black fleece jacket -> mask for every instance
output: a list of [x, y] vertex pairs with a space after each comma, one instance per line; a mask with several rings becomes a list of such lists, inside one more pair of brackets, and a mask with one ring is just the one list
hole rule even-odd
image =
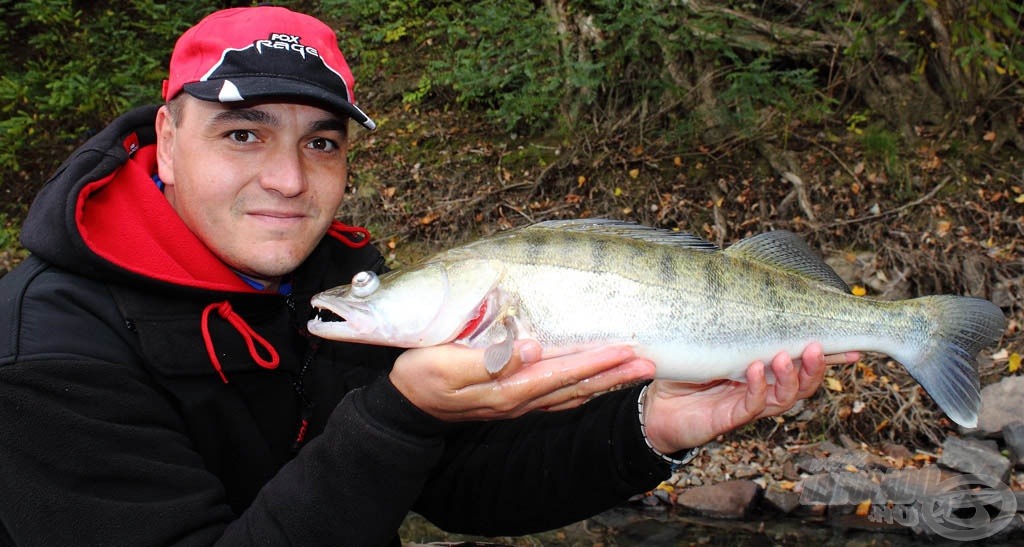
[[128, 112], [76, 151], [39, 193], [23, 226], [22, 240], [33, 254], [0, 282], [0, 545], [302, 545], [365, 546], [397, 543], [396, 528], [410, 509], [451, 530], [487, 534], [520, 534], [560, 526], [594, 514], [658, 483], [669, 471], [645, 446], [638, 426], [635, 388], [609, 394], [573, 411], [531, 414], [518, 420], [448, 425], [416, 409], [395, 389], [386, 376], [399, 350], [325, 341], [310, 336], [303, 327], [312, 314], [308, 300], [315, 292], [347, 282], [356, 271], [383, 269], [381, 255], [340, 222], [293, 275], [291, 295], [257, 293], [219, 262], [184, 226], [154, 184], [154, 106]]

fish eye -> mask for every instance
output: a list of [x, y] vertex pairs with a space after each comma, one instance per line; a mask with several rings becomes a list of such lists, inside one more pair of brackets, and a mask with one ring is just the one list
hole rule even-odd
[[365, 297], [370, 295], [379, 287], [380, 283], [378, 276], [373, 271], [363, 271], [354, 275], [352, 279], [351, 286], [352, 294], [357, 297]]

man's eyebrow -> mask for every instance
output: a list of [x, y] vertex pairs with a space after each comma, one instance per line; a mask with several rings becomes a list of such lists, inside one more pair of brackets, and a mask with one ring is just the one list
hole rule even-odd
[[[218, 112], [211, 120], [210, 125], [229, 125], [240, 122], [245, 122], [262, 125], [275, 126], [279, 124], [278, 118], [272, 114], [262, 110], [249, 108], [235, 108]], [[332, 131], [347, 134], [347, 121], [332, 117], [313, 122], [310, 126], [310, 132]]]
[[216, 114], [211, 120], [211, 125], [226, 125], [241, 122], [246, 122], [264, 125], [278, 125], [278, 121], [275, 116], [267, 112], [261, 110], [246, 108], [224, 110]]
[[317, 121], [312, 124], [311, 129], [313, 132], [328, 131], [335, 131], [344, 134], [347, 132], [347, 122], [348, 121], [336, 118], [325, 119]]

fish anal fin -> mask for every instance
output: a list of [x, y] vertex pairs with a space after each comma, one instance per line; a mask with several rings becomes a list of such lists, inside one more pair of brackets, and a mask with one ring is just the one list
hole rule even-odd
[[846, 282], [811, 249], [804, 240], [794, 233], [784, 230], [777, 230], [759, 234], [735, 243], [723, 252], [727, 255], [763, 263], [777, 268], [810, 278], [829, 287], [848, 293], [850, 289]]

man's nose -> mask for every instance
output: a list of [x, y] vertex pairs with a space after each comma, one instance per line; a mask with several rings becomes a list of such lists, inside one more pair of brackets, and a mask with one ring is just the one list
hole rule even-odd
[[282, 147], [268, 157], [261, 174], [260, 184], [265, 189], [274, 191], [286, 197], [292, 197], [300, 194], [305, 191], [307, 186], [300, 152], [296, 150]]

